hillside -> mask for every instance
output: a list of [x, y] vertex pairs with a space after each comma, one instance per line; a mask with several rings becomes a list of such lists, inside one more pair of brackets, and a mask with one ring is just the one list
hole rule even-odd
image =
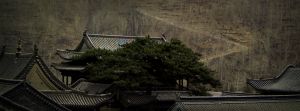
[[7, 44], [9, 52], [14, 52], [17, 39], [20, 37], [23, 41], [23, 50], [27, 52], [32, 50], [32, 44], [37, 43], [40, 49], [40, 52], [47, 61], [52, 62], [57, 61], [57, 57], [54, 53], [56, 49], [74, 48], [81, 38], [82, 33], [86, 28], [90, 32], [108, 34], [143, 35], [159, 36], [163, 33], [169, 38], [177, 38], [195, 51], [203, 55], [202, 61], [206, 62], [210, 68], [216, 70], [216, 78], [219, 78], [223, 84], [223, 90], [228, 91], [248, 91], [249, 89], [245, 84], [246, 78], [252, 78], [271, 77], [277, 74], [288, 64], [300, 64], [300, 29], [299, 25], [300, 21], [300, 2], [296, 0], [191, 0], [109, 0], [35, 0], [0, 0], [0, 7], [1, 14], [0, 19], [0, 44]]

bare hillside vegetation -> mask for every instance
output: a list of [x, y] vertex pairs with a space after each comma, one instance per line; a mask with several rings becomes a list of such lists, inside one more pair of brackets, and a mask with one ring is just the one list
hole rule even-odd
[[0, 3], [0, 45], [7, 44], [8, 51], [15, 52], [17, 41], [19, 37], [23, 40], [23, 51], [27, 52], [32, 50], [32, 44], [36, 43], [39, 47], [41, 55], [50, 63], [59, 60], [55, 54], [56, 49], [74, 48], [80, 41], [82, 33], [85, 29], [92, 33], [131, 35], [142, 35], [159, 36], [164, 33], [169, 39], [176, 38], [182, 41], [196, 52], [203, 54], [202, 59], [208, 66], [216, 71], [215, 77], [221, 80], [224, 91], [252, 91], [245, 83], [247, 78], [259, 78], [272, 77], [276, 75], [288, 64], [300, 64], [300, 1], [298, 0], [1, 0]]

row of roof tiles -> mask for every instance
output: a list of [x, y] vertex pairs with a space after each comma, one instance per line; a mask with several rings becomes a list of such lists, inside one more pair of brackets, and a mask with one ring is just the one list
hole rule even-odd
[[255, 89], [264, 93], [300, 93], [300, 68], [295, 67], [295, 66], [290, 65], [286, 67], [279, 76], [269, 79], [257, 79], [247, 80], [247, 83]]
[[58, 103], [67, 107], [83, 107], [81, 108], [90, 107], [98, 107], [104, 103], [112, 98], [113, 97], [109, 94], [96, 95], [92, 94], [88, 94], [76, 91], [66, 90], [64, 91], [42, 91], [45, 95], [53, 100], [57, 103]]
[[256, 96], [245, 96], [213, 97], [207, 97], [195, 96], [197, 97], [189, 96], [190, 97], [185, 96], [181, 97], [181, 100], [179, 101], [173, 106], [168, 110], [171, 111], [200, 111], [198, 110], [205, 111], [296, 111], [300, 110], [300, 95], [258, 95]]
[[21, 108], [28, 109], [34, 111], [38, 111], [42, 110], [47, 111], [69, 111], [69, 109], [68, 109], [63, 106], [56, 103], [47, 97], [43, 94], [32, 87], [24, 81], [18, 80], [12, 80], [4, 79], [0, 79], [0, 86], [1, 90], [0, 97], [4, 98], [7, 102], [11, 102], [11, 103], [21, 107]]
[[[71, 60], [72, 58], [73, 57], [79, 54], [88, 49], [100, 48], [101, 49], [114, 50], [121, 47], [124, 44], [129, 43], [133, 41], [138, 38], [144, 38], [148, 36], [134, 36], [116, 35], [111, 35], [97, 34], [93, 34], [85, 33], [81, 41], [77, 46], [75, 49], [71, 50], [67, 49], [68, 50], [64, 50], [58, 49], [56, 53], [62, 58], [65, 60]], [[161, 43], [162, 42], [166, 42], [166, 38], [164, 37], [148, 37], [151, 39]]]

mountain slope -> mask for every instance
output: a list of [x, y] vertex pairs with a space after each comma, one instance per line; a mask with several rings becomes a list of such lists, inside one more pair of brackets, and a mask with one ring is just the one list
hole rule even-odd
[[219, 78], [223, 84], [223, 90], [240, 91], [250, 91], [245, 82], [246, 78], [272, 77], [283, 68], [286, 64], [299, 64], [300, 60], [300, 38], [299, 19], [300, 13], [299, 9], [300, 5], [298, 0], [195, 0], [122, 0], [58, 0], [0, 0], [0, 7], [1, 14], [0, 19], [0, 44], [8, 44], [7, 51], [15, 52], [17, 41], [20, 37], [23, 41], [23, 51], [27, 52], [32, 50], [33, 43], [38, 44], [42, 55], [49, 63], [59, 60], [54, 53], [56, 49], [74, 48], [79, 43], [82, 33], [85, 29], [93, 33], [113, 34], [136, 35], [143, 35], [160, 36], [163, 32], [169, 39], [176, 38], [182, 41], [189, 47], [195, 51], [203, 55], [202, 61], [206, 62], [210, 68], [216, 70], [216, 78]]

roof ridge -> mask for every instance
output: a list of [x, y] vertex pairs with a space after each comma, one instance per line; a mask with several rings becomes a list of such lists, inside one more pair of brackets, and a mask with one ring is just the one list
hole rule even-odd
[[[240, 101], [234, 101], [231, 100], [227, 101], [178, 101], [177, 103], [185, 104], [190, 105], [204, 105], [208, 104], [206, 105], [221, 104], [246, 104], [261, 103], [281, 103], [292, 102], [289, 100], [264, 100], [248, 101], [244, 101], [246, 100]], [[292, 101], [295, 102], [300, 102], [300, 100], [294, 100], [296, 101]]]
[[[23, 55], [29, 55], [34, 53], [26, 52], [27, 53], [24, 52], [20, 54]], [[10, 54], [8, 55], [12, 54], [10, 55], [15, 55], [15, 53], [8, 52], [3, 54]]]
[[[22, 70], [16, 77], [15, 75], [15, 79], [21, 79], [25, 78], [28, 73], [29, 72], [31, 67], [33, 66], [35, 58], [36, 58], [36, 55], [32, 54], [29, 61], [28, 62]], [[19, 55], [21, 56], [23, 55]], [[20, 58], [22, 57], [18, 57]]]
[[0, 95], [2, 95], [10, 91], [16, 87], [20, 86], [24, 81], [25, 80], [21, 80], [9, 79], [0, 78], [0, 84], [1, 82], [4, 83], [9, 83], [13, 85], [13, 86], [5, 90], [0, 92]]
[[44, 90], [40, 92], [51, 94], [76, 94], [88, 97], [100, 97], [111, 96], [112, 94], [111, 93], [101, 94], [89, 94], [82, 92], [74, 90]]
[[10, 82], [23, 82], [25, 80], [14, 79], [0, 78], [0, 83], [1, 81]]
[[81, 71], [85, 70], [86, 66], [72, 65], [68, 64], [64, 64], [60, 63], [62, 64], [56, 63], [52, 63], [51, 65], [54, 69], [59, 70], [70, 70]]
[[300, 101], [300, 94], [296, 94], [294, 95], [255, 95], [239, 96], [180, 96], [180, 100], [231, 100], [248, 99], [260, 99], [265, 100], [269, 99], [273, 100], [282, 99], [299, 99]]
[[[96, 44], [98, 43], [94, 43], [95, 41], [99, 42], [99, 40], [95, 40], [93, 39], [98, 38], [105, 39], [103, 38], [116, 39], [120, 39], [131, 40], [139, 38], [144, 38], [149, 37], [151, 39], [159, 40], [165, 42], [166, 42], [166, 39], [163, 37], [150, 37], [149, 35], [147, 36], [135, 36], [119, 35], [113, 35], [97, 34], [85, 34], [85, 36], [83, 36], [83, 38], [85, 41], [87, 45], [87, 47], [92, 48], [100, 48], [99, 45]], [[115, 47], [113, 49], [117, 48], [118, 46], [117, 47], [115, 43], [113, 46], [109, 46], [111, 47]], [[102, 47], [102, 48], [106, 49], [103, 47]], [[109, 43], [111, 43], [110, 41]]]
[[290, 64], [288, 65], [284, 68], [284, 69], [279, 75], [274, 78], [277, 79], [278, 79], [282, 77], [289, 69], [294, 68], [295, 68], [295, 66], [291, 64]]
[[272, 78], [258, 79], [247, 79], [247, 81], [254, 81], [252, 80], [256, 81], [254, 80], [264, 81], [278, 79], [282, 77], [289, 69], [296, 68], [294, 65], [288, 64], [290, 65], [288, 65], [283, 69], [285, 70], [283, 70], [279, 73], [280, 74]]
[[87, 45], [86, 43], [87, 47], [92, 48], [96, 48], [92, 41], [91, 40], [88, 34], [87, 33], [85, 37], [84, 35], [84, 39], [83, 37], [84, 41], [86, 41]]
[[[148, 36], [141, 36], [127, 35], [116, 35], [102, 34], [87, 34], [88, 37], [100, 37], [115, 38], [145, 38]], [[159, 39], [163, 39], [163, 37], [155, 36], [151, 36], [148, 38], [152, 38], [155, 39], [155, 38]]]

